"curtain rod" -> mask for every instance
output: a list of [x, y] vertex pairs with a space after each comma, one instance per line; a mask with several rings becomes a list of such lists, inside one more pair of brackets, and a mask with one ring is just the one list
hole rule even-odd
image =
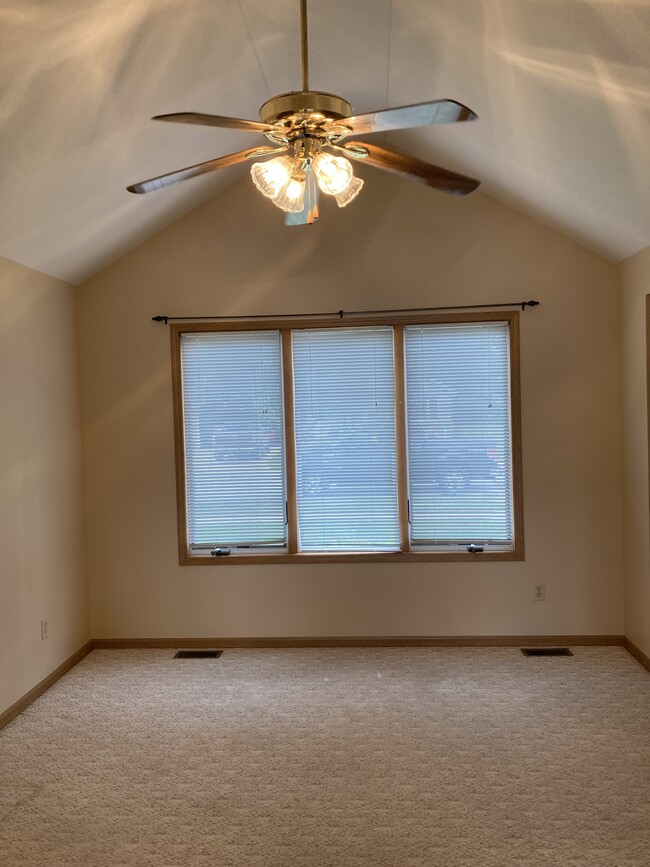
[[527, 307], [534, 307], [539, 306], [540, 302], [536, 300], [503, 303], [410, 308], [385, 309], [369, 311], [365, 310], [344, 311], [343, 309], [334, 312], [330, 311], [319, 313], [304, 313], [247, 315], [174, 316], [159, 315], [152, 317], [152, 321], [161, 322], [167, 325], [169, 321], [212, 321], [261, 319], [278, 319], [282, 320], [294, 318], [304, 319], [310, 317], [319, 318], [353, 316], [391, 314], [427, 313], [437, 311], [474, 310], [492, 308], [504, 308], [521, 307], [522, 312]]

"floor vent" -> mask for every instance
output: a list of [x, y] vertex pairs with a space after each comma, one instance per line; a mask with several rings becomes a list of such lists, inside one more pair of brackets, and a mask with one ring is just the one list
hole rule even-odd
[[219, 650], [179, 650], [174, 657], [176, 659], [213, 659], [221, 657], [223, 651]]
[[536, 648], [522, 648], [521, 650], [524, 655], [528, 657], [566, 656], [573, 656], [572, 651], [566, 647], [538, 647]]

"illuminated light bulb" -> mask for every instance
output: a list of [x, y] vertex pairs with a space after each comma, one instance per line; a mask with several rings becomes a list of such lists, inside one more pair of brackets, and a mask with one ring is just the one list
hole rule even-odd
[[253, 181], [260, 192], [265, 196], [274, 199], [291, 178], [293, 167], [292, 159], [288, 155], [263, 162], [255, 163], [251, 166], [251, 174]]
[[353, 177], [352, 165], [347, 159], [320, 152], [313, 160], [313, 167], [317, 177], [319, 186], [322, 192], [331, 195], [336, 195], [342, 193], [350, 183]]
[[364, 184], [363, 180], [355, 176], [354, 175], [345, 190], [340, 193], [336, 194], [335, 198], [338, 206], [343, 208], [347, 205], [357, 196]]
[[278, 207], [284, 211], [291, 212], [300, 212], [304, 209], [305, 187], [305, 173], [299, 170], [293, 173], [286, 183], [272, 199], [273, 203]]

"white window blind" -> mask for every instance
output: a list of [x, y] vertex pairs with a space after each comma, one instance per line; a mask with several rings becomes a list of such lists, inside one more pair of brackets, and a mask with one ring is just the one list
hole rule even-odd
[[188, 333], [181, 336], [181, 347], [189, 549], [217, 546], [286, 546], [286, 507], [281, 357], [279, 331]]
[[393, 334], [391, 328], [373, 327], [293, 331], [293, 367], [299, 545], [302, 551], [378, 551], [399, 549], [394, 388]]
[[509, 335], [507, 322], [410, 326], [405, 328], [406, 409], [409, 486], [409, 509], [411, 544], [424, 546], [482, 544], [511, 548], [513, 543], [510, 401], [509, 388]]

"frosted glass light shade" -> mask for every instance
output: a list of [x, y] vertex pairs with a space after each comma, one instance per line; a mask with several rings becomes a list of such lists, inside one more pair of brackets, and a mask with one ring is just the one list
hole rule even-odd
[[255, 163], [251, 166], [251, 174], [253, 181], [260, 192], [267, 197], [274, 199], [287, 184], [291, 177], [293, 166], [291, 158], [287, 156], [284, 156], [263, 162]]
[[338, 193], [335, 197], [338, 207], [344, 207], [352, 201], [358, 194], [363, 186], [364, 182], [363, 180], [355, 176], [353, 176], [347, 187], [340, 193]]
[[345, 190], [353, 177], [352, 165], [347, 159], [320, 152], [313, 160], [313, 167], [318, 180], [319, 186], [322, 192], [331, 195], [337, 195]]
[[286, 183], [272, 200], [275, 205], [284, 211], [291, 212], [301, 212], [304, 208], [305, 186], [306, 188], [304, 173], [301, 172], [300, 175], [296, 174], [290, 177]]

